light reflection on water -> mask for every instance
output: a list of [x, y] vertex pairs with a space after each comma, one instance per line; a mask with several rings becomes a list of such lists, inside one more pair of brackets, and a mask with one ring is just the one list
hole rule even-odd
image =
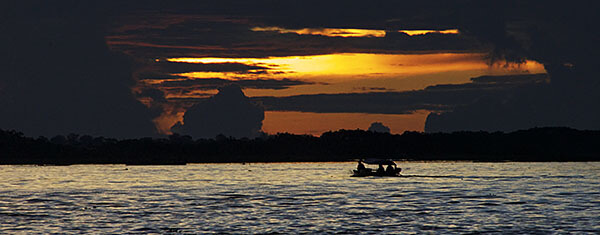
[[208, 232], [253, 233], [297, 233], [301, 232], [318, 233], [328, 232], [359, 233], [438, 232], [442, 233], [493, 232], [555, 233], [568, 232], [600, 233], [600, 163], [473, 163], [459, 162], [415, 163], [400, 163], [406, 177], [384, 178], [349, 178], [349, 170], [355, 167], [355, 163], [210, 164], [174, 166], [75, 165], [71, 166], [0, 166], [0, 233], [204, 233]]

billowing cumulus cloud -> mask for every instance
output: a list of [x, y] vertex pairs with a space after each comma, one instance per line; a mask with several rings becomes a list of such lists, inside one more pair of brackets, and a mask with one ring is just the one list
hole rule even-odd
[[264, 109], [259, 105], [253, 102], [247, 97], [243, 93], [239, 86], [233, 85], [230, 85], [219, 88], [219, 93], [212, 97], [196, 104], [186, 111], [183, 119], [183, 123], [176, 124], [171, 130], [176, 133], [190, 135], [196, 138], [213, 138], [221, 133], [226, 136], [241, 137], [255, 137], [259, 135], [264, 117]]
[[368, 129], [368, 131], [374, 132], [385, 133], [390, 133], [390, 128], [384, 125], [383, 123], [379, 122], [373, 122]]
[[3, 55], [0, 58], [0, 82], [2, 89], [0, 93], [0, 129], [15, 129], [31, 136], [53, 136], [59, 134], [77, 133], [113, 137], [130, 137], [153, 136], [156, 132], [151, 120], [154, 114], [134, 98], [130, 88], [135, 84], [131, 74], [131, 60], [123, 55], [109, 51], [104, 40], [104, 16], [108, 9], [91, 2], [58, 1], [51, 4], [44, 1], [10, 1], [2, 6], [0, 46]]

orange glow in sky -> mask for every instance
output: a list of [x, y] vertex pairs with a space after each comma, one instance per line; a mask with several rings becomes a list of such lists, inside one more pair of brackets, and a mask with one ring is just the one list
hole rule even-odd
[[[239, 63], [267, 68], [266, 73], [214, 72], [195, 72], [172, 74], [190, 79], [198, 79], [219, 78], [227, 80], [280, 79], [288, 78], [314, 83], [310, 85], [296, 86], [282, 90], [249, 89], [245, 92], [250, 96], [279, 96], [308, 94], [362, 92], [356, 87], [384, 87], [390, 90], [401, 91], [405, 90], [422, 89], [427, 86], [443, 83], [460, 83], [469, 82], [469, 78], [487, 74], [500, 75], [526, 73], [545, 73], [543, 65], [534, 61], [527, 61], [523, 64], [515, 64], [507, 66], [499, 65], [490, 66], [484, 59], [484, 54], [470, 53], [406, 54], [378, 54], [355, 53], [321, 55], [257, 58], [219, 58], [215, 57], [195, 58], [167, 58], [170, 62], [193, 63]], [[421, 75], [429, 79], [418, 79]], [[409, 83], [408, 78], [413, 78]]]
[[[238, 63], [266, 68], [244, 72], [193, 72], [173, 74], [177, 78], [148, 80], [146, 84], [161, 89], [161, 82], [219, 78], [232, 81], [242, 80], [271, 79], [277, 80], [290, 79], [306, 82], [302, 85], [293, 86], [283, 89], [269, 89], [245, 88], [244, 92], [248, 97], [263, 96], [285, 96], [313, 94], [357, 93], [417, 90], [433, 85], [470, 83], [470, 78], [485, 75], [497, 75], [539, 73], [546, 73], [543, 64], [529, 60], [522, 64], [509, 64], [502, 62], [492, 65], [485, 60], [485, 54], [477, 53], [398, 54], [341, 53], [324, 55], [257, 58], [226, 58], [222, 57], [182, 58], [166, 58], [168, 62], [185, 63]], [[323, 114], [296, 112], [266, 112], [262, 131], [269, 133], [285, 132], [318, 135], [328, 130], [366, 128], [373, 122], [380, 121], [391, 128], [393, 133], [401, 133], [406, 130], [423, 131], [427, 112], [399, 115], [343, 113]], [[161, 132], [168, 133], [171, 125], [182, 119], [183, 109], [176, 112], [165, 113], [155, 121]], [[163, 89], [167, 98], [205, 98], [207, 93], [216, 93], [216, 90], [208, 90], [191, 87], [191, 89], [198, 89], [199, 93], [176, 93]], [[158, 63], [164, 59], [158, 59]]]
[[[354, 29], [332, 28], [313, 28], [291, 29], [287, 29], [279, 27], [254, 27], [249, 30], [257, 32], [266, 32], [289, 33], [294, 33], [300, 35], [317, 35], [331, 37], [386, 37], [386, 30], [368, 29]], [[419, 35], [423, 35], [429, 33], [452, 34], [459, 34], [459, 29], [435, 30], [430, 30], [424, 29], [422, 30], [399, 30], [396, 32], [402, 32], [407, 34], [410, 36]]]
[[307, 134], [319, 136], [326, 131], [344, 129], [350, 130], [359, 129], [367, 130], [372, 122], [381, 122], [390, 128], [392, 133], [402, 134], [405, 131], [424, 131], [426, 116], [430, 113], [425, 111], [420, 111], [413, 114], [404, 115], [396, 114], [376, 114], [354, 113], [321, 113], [277, 111], [266, 111], [263, 123], [263, 131], [270, 134], [280, 133]]
[[457, 29], [449, 29], [445, 30], [400, 30], [397, 32], [402, 32], [408, 34], [409, 36], [422, 35], [429, 33], [449, 34], [459, 34], [459, 30]]
[[[249, 65], [262, 66], [281, 73], [269, 77], [297, 77], [332, 76], [340, 75], [365, 78], [366, 77], [380, 77], [384, 75], [409, 75], [424, 74], [451, 71], [459, 71], [490, 68], [488, 64], [483, 60], [483, 54], [472, 53], [468, 54], [451, 53], [431, 54], [377, 54], [355, 53], [345, 53], [341, 54], [335, 54], [308, 56], [275, 57], [263, 58], [216, 58], [212, 57], [202, 58], [167, 58], [171, 62], [198, 63], [241, 63]], [[231, 75], [235, 73], [203, 72], [193, 72], [178, 75], [193, 78], [213, 78], [222, 75]], [[544, 72], [543, 65], [533, 61], [528, 61], [521, 67], [532, 73]], [[225, 79], [236, 80], [232, 78], [222, 77]]]
[[318, 35], [332, 37], [385, 37], [386, 33], [385, 30], [358, 29], [351, 29], [329, 28], [314, 28], [292, 29], [287, 29], [279, 27], [254, 27], [249, 30], [258, 32], [271, 31], [281, 33], [294, 33], [300, 35]]

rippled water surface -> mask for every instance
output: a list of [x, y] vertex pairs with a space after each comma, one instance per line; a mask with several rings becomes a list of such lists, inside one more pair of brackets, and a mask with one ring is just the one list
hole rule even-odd
[[468, 163], [462, 162], [424, 163], [402, 162], [403, 177], [377, 177], [355, 178], [349, 176], [356, 163], [210, 164], [167, 166], [80, 165], [68, 166], [0, 166], [0, 233], [268, 233], [272, 232], [291, 233], [418, 233], [426, 232], [445, 233], [491, 232], [556, 233], [569, 232], [600, 233], [600, 163]]

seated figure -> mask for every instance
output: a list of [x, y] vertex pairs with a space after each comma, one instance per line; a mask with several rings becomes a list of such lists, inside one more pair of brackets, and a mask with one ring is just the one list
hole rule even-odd
[[360, 172], [360, 171], [364, 171], [366, 169], [364, 165], [360, 159], [358, 162], [357, 170]]
[[386, 169], [386, 175], [390, 175], [391, 176], [396, 175], [396, 170], [393, 166], [392, 164], [389, 164]]
[[379, 174], [380, 176], [385, 174], [385, 171], [382, 165], [383, 164], [379, 164], [379, 166], [376, 172], [378, 176]]

